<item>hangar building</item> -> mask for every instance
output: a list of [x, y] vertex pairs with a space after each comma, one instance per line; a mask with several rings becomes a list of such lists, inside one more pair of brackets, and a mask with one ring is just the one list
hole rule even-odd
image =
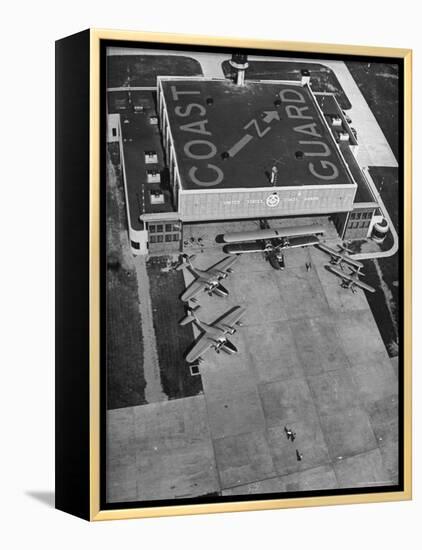
[[240, 87], [231, 81], [198, 77], [158, 77], [156, 91], [132, 97], [118, 117], [109, 120], [109, 140], [119, 139], [123, 177], [126, 193], [131, 245], [135, 254], [162, 251], [180, 250], [184, 224], [221, 220], [234, 220], [331, 215], [342, 238], [364, 238], [369, 235], [377, 219], [378, 205], [354, 157], [359, 144], [333, 94], [314, 94], [307, 78], [297, 81], [248, 81]]

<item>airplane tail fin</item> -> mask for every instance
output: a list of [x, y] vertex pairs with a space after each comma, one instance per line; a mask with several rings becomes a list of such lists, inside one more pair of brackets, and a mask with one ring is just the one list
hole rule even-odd
[[185, 325], [189, 324], [193, 322], [197, 319], [196, 314], [196, 313], [200, 308], [200, 306], [193, 308], [188, 307], [187, 311], [187, 315], [178, 323], [181, 325]]
[[183, 254], [181, 257], [180, 263], [179, 264], [175, 269], [178, 271], [182, 270], [188, 267], [192, 267], [192, 260], [196, 257], [195, 255], [191, 255]]

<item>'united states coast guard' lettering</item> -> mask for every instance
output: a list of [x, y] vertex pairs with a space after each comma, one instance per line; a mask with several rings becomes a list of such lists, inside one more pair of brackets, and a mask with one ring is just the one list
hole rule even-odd
[[[333, 154], [326, 142], [321, 140], [322, 136], [318, 131], [318, 127], [313, 117], [309, 112], [309, 106], [303, 105], [306, 101], [305, 96], [297, 89], [290, 88], [280, 91], [279, 96], [288, 118], [300, 121], [308, 121], [293, 128], [298, 134], [312, 137], [314, 139], [302, 139], [298, 141], [303, 148], [303, 157], [313, 158], [308, 163], [308, 170], [315, 178], [326, 181], [334, 180], [339, 176], [339, 170], [334, 163], [326, 159]], [[207, 129], [208, 121], [205, 117], [207, 111], [205, 106], [197, 102], [192, 102], [184, 106], [175, 106], [174, 113], [181, 118], [187, 118], [194, 114], [203, 117], [198, 121], [182, 124], [179, 129], [188, 133], [200, 135], [202, 139], [192, 139], [184, 144], [184, 152], [187, 157], [194, 160], [206, 160], [210, 161], [217, 155], [217, 146], [211, 141], [212, 133]], [[187, 174], [191, 181], [199, 187], [213, 187], [219, 185], [224, 180], [224, 173], [222, 169], [211, 161], [200, 167], [192, 166]], [[198, 90], [179, 90], [174, 84], [171, 88], [172, 98], [176, 102], [188, 95], [194, 96], [202, 93]]]

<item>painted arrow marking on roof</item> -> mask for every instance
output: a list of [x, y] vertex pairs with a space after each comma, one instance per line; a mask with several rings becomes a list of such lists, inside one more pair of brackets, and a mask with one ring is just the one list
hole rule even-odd
[[268, 123], [274, 120], [280, 120], [280, 117], [278, 112], [276, 111], [264, 111], [265, 115], [265, 117], [263, 117], [263, 120]]
[[[233, 157], [239, 153], [253, 138], [252, 134], [247, 133], [227, 151], [229, 156]], [[252, 127], [256, 130], [257, 137], [261, 138], [267, 134], [271, 130], [271, 126], [267, 126], [265, 129], [260, 128], [258, 121], [254, 118], [245, 125], [244, 128], [245, 130]], [[264, 111], [264, 116], [261, 120], [267, 124], [269, 124], [275, 120], [280, 120], [279, 113], [276, 111]]]

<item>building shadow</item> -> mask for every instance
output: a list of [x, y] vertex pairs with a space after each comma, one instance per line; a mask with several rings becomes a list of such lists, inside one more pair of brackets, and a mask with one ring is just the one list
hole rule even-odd
[[55, 504], [55, 495], [54, 491], [26, 491], [25, 494], [30, 497], [34, 499], [51, 508], [54, 508]]

